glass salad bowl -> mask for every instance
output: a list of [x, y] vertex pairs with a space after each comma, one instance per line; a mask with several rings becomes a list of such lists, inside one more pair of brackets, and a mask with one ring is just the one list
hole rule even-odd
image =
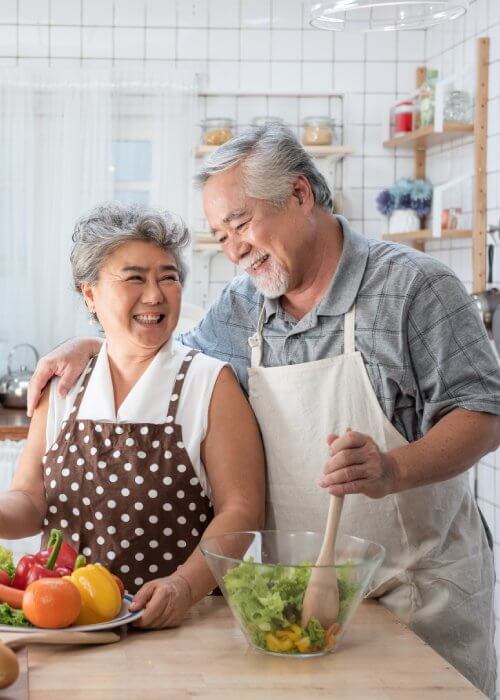
[[323, 534], [311, 532], [261, 531], [245, 531], [203, 538], [200, 547], [218, 584], [249, 643], [258, 650], [268, 654], [305, 657], [322, 655], [335, 650], [346, 631], [358, 606], [383, 560], [385, 553], [383, 546], [352, 536], [339, 536], [335, 547], [336, 561], [335, 567], [339, 592], [339, 613], [337, 621], [325, 629], [313, 617], [304, 628], [300, 625], [303, 598], [313, 567], [322, 545]]

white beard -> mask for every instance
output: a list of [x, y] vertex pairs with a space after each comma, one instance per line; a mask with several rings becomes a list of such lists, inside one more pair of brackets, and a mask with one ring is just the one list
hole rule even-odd
[[[277, 298], [285, 294], [289, 287], [289, 274], [279, 266], [277, 262], [270, 255], [265, 264], [270, 269], [250, 276], [258, 291], [268, 298]], [[249, 261], [245, 260], [242, 266], [245, 271], [258, 259], [265, 253], [262, 251], [252, 257]]]

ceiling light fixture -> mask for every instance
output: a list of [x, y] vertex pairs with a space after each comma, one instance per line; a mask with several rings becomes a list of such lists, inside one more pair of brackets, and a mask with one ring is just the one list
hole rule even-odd
[[426, 29], [449, 20], [455, 19], [465, 14], [469, 5], [469, 0], [326, 0], [322, 1], [310, 0], [310, 24], [314, 27], [327, 30], [351, 32], [376, 32], [406, 30], [417, 30]]

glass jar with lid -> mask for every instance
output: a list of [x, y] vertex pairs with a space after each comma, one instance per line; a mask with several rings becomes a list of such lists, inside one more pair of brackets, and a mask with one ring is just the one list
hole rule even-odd
[[447, 98], [444, 109], [444, 118], [446, 121], [461, 122], [472, 122], [472, 101], [468, 92], [459, 90], [455, 90], [450, 92]]
[[303, 120], [302, 125], [302, 144], [309, 146], [320, 146], [331, 145], [334, 140], [334, 120], [330, 117], [308, 117]]
[[227, 118], [207, 118], [202, 121], [202, 140], [205, 145], [219, 146], [234, 137], [235, 123], [233, 119]]

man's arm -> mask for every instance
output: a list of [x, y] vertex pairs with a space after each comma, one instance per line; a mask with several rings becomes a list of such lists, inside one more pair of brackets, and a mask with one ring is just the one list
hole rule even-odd
[[407, 349], [409, 362], [419, 394], [423, 437], [401, 448], [382, 453], [372, 439], [360, 432], [329, 437], [330, 455], [320, 485], [337, 495], [360, 492], [376, 498], [391, 493], [448, 479], [468, 469], [484, 455], [498, 448], [500, 441], [500, 368], [476, 308], [460, 281], [445, 267], [438, 268], [435, 262], [432, 270], [411, 297], [405, 315], [407, 322]]
[[58, 392], [63, 399], [75, 383], [91, 357], [98, 353], [103, 341], [96, 338], [81, 338], [68, 340], [48, 354], [41, 358], [31, 379], [28, 390], [27, 412], [28, 416], [32, 416], [39, 402], [44, 388], [53, 376], [60, 376]]
[[497, 449], [500, 444], [500, 416], [457, 409], [443, 417], [422, 439], [385, 453], [380, 451], [376, 443], [368, 436], [358, 432], [350, 431], [339, 437], [329, 435], [330, 453], [320, 485], [328, 489], [329, 493], [339, 496], [355, 493], [362, 493], [373, 498], [380, 498], [389, 494], [449, 479], [470, 468], [484, 455]]

